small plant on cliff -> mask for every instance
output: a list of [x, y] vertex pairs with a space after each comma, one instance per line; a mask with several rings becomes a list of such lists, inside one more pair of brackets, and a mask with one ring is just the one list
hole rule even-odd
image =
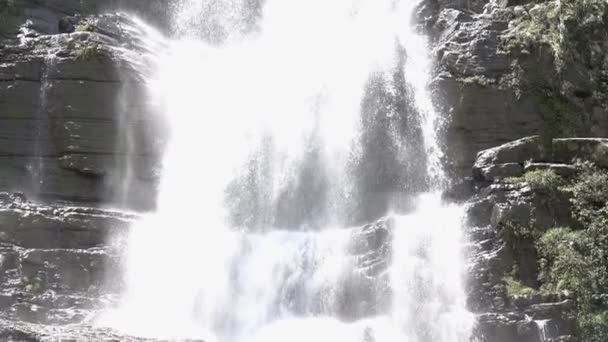
[[25, 288], [26, 293], [30, 294], [34, 294], [39, 293], [42, 288], [42, 281], [39, 277], [35, 277], [30, 280], [29, 278], [25, 277], [21, 280], [25, 283]]
[[508, 276], [503, 279], [506, 291], [509, 297], [519, 296], [532, 295], [537, 293], [538, 291], [530, 287], [524, 285], [518, 280], [511, 276]]
[[541, 169], [537, 170], [531, 171], [526, 172], [523, 176], [519, 177], [510, 177], [504, 180], [509, 183], [526, 183], [534, 190], [540, 191], [551, 192], [559, 191], [560, 187], [564, 184], [564, 179], [560, 176], [556, 174], [553, 170], [549, 169]]
[[95, 27], [95, 26], [91, 24], [84, 20], [81, 20], [75, 27], [75, 31], [78, 32], [90, 32], [94, 31]]
[[74, 49], [72, 53], [77, 59], [82, 60], [89, 60], [95, 56], [99, 53], [99, 46], [97, 43], [93, 42], [89, 42], [85, 44], [78, 47]]
[[494, 80], [491, 79], [483, 75], [474, 75], [476, 76], [471, 76], [460, 78], [458, 78], [458, 81], [465, 85], [477, 85], [483, 87], [485, 87], [489, 85], [494, 83]]
[[538, 4], [529, 5], [527, 13], [504, 38], [503, 43], [507, 50], [519, 49], [524, 50], [541, 47], [543, 45], [547, 45], [552, 49], [558, 71], [562, 71], [566, 64], [573, 59], [576, 55], [590, 51], [589, 44], [597, 45], [603, 41], [602, 35], [607, 32], [608, 14], [608, 5], [605, 0], [562, 0], [558, 1], [549, 1]]
[[555, 191], [562, 185], [564, 181], [562, 177], [556, 174], [553, 170], [549, 169], [540, 169], [542, 170], [537, 170], [526, 172], [523, 177], [525, 182], [533, 189], [538, 190], [542, 190]]

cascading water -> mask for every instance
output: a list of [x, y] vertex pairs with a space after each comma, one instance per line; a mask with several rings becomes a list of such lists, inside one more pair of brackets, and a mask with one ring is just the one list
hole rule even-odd
[[[434, 110], [428, 88], [430, 65], [424, 37], [417, 34], [410, 22], [416, 2], [387, 0], [267, 0], [261, 4], [243, 0], [187, 0], [176, 5], [179, 39], [167, 40], [167, 52], [156, 55], [156, 71], [149, 77], [150, 97], [161, 101], [169, 124], [169, 138], [164, 155], [157, 211], [133, 226], [127, 254], [127, 289], [120, 309], [106, 316], [106, 323], [135, 334], [169, 338], [202, 338], [206, 341], [371, 341], [456, 342], [469, 340], [470, 317], [464, 308], [464, 293], [461, 282], [460, 207], [442, 205], [439, 192], [445, 180], [437, 134], [440, 118]], [[368, 227], [348, 228], [353, 225], [378, 219], [381, 214], [390, 217]], [[410, 210], [405, 216], [388, 214], [397, 209]], [[420, 196], [414, 193], [423, 188], [434, 191]]]

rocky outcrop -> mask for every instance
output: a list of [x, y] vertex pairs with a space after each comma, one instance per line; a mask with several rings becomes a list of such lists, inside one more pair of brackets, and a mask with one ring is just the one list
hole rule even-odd
[[43, 324], [56, 324], [79, 323], [88, 319], [95, 310], [105, 308], [122, 286], [122, 280], [118, 278], [120, 273], [120, 246], [124, 244], [128, 226], [136, 217], [132, 215], [114, 211], [80, 207], [56, 206], [40, 206], [27, 201], [23, 195], [1, 193], [0, 198], [0, 269], [3, 275], [0, 281], [0, 318]]
[[470, 252], [471, 266], [469, 272], [469, 308], [480, 314], [476, 333], [482, 341], [540, 341], [541, 331], [551, 341], [580, 341], [580, 335], [572, 312], [579, 312], [576, 306], [579, 300], [572, 291], [550, 292], [542, 281], [538, 241], [541, 236], [554, 227], [571, 227], [584, 230], [574, 211], [570, 192], [559, 191], [556, 184], [565, 184], [581, 172], [581, 167], [575, 162], [584, 160], [593, 162], [599, 166], [605, 166], [605, 151], [608, 139], [553, 139], [550, 144], [542, 144], [539, 137], [528, 137], [479, 152], [473, 171], [473, 186], [476, 193], [467, 205], [471, 244]]
[[[87, 325], [69, 326], [53, 326], [29, 323], [9, 321], [0, 319], [0, 340], [4, 341], [27, 342], [36, 342], [40, 341], [51, 342], [76, 341], [87, 341], [110, 342], [122, 341], [123, 342], [161, 342], [163, 340], [142, 338], [130, 336], [113, 331], [111, 329], [99, 328]], [[190, 340], [188, 342], [200, 342], [202, 341]]]
[[[446, 128], [444, 143], [450, 163], [458, 176], [467, 175], [469, 166], [475, 161], [475, 152], [529, 135], [540, 134], [549, 138], [560, 136], [579, 136], [602, 137], [608, 133], [608, 109], [605, 98], [608, 93], [608, 59], [605, 50], [606, 25], [602, 23], [608, 12], [608, 7], [602, 2], [584, 7], [575, 1], [516, 2], [508, 1], [446, 1], [430, 0], [423, 2], [418, 15], [423, 26], [432, 38], [436, 61], [437, 75], [433, 83], [437, 104], [450, 118]], [[563, 39], [551, 40], [559, 30]], [[598, 18], [584, 24], [583, 18]]]
[[118, 11], [134, 13], [152, 23], [156, 24], [159, 28], [168, 27], [169, 15], [172, 5], [166, 1], [158, 0], [149, 0], [145, 2], [130, 0], [106, 0], [102, 1], [94, 0], [20, 0], [16, 1], [8, 1], [0, 5], [0, 37], [11, 39], [70, 32], [70, 21], [69, 17], [95, 14], [110, 13]]
[[577, 159], [590, 161], [601, 167], [608, 167], [608, 139], [602, 138], [581, 138], [553, 139], [550, 144], [543, 143], [540, 137], [532, 136], [511, 142], [480, 152], [473, 167], [473, 178], [478, 181], [490, 181], [521, 176], [527, 171], [546, 169], [550, 169], [563, 176], [573, 175], [575, 171], [572, 165]]
[[[103, 16], [75, 18], [78, 32], [53, 35], [32, 34], [33, 38], [23, 38], [20, 43], [4, 46], [0, 53], [0, 137], [3, 141], [0, 151], [0, 191], [24, 191], [28, 196], [53, 201], [62, 200], [84, 203], [114, 203], [140, 209], [150, 208], [155, 204], [149, 199], [154, 198], [155, 168], [162, 145], [162, 137], [152, 108], [145, 100], [146, 86], [140, 81], [147, 61], [141, 59], [147, 46], [138, 38], [142, 29], [123, 15], [103, 15]], [[124, 193], [116, 192], [125, 184]]]

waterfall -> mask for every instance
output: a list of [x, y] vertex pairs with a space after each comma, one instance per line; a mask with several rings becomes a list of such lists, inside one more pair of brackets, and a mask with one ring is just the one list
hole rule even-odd
[[539, 341], [541, 342], [545, 342], [549, 340], [547, 324], [550, 320], [534, 320], [539, 332]]
[[48, 102], [49, 92], [52, 86], [52, 81], [48, 78], [55, 67], [56, 60], [55, 51], [49, 51], [44, 58], [44, 65], [41, 74], [40, 87], [39, 108], [34, 119], [35, 125], [32, 129], [33, 133], [33, 149], [31, 159], [26, 168], [31, 177], [30, 184], [26, 184], [25, 188], [30, 190], [29, 195], [35, 198], [43, 197], [46, 188], [45, 181], [45, 163], [49, 156], [52, 152], [53, 148], [47, 145], [52, 141], [49, 138], [49, 123]]
[[154, 71], [148, 75], [149, 97], [160, 103], [168, 126], [168, 140], [164, 150], [162, 177], [155, 210], [133, 226], [127, 251], [126, 288], [120, 308], [107, 314], [102, 322], [134, 334], [165, 338], [200, 338], [206, 341], [371, 341], [452, 342], [469, 341], [470, 316], [465, 310], [462, 284], [461, 207], [441, 203], [441, 189], [446, 181], [438, 135], [442, 119], [434, 108], [428, 87], [432, 70], [426, 40], [416, 32], [411, 21], [416, 5], [414, 1], [374, 0], [267, 0], [262, 3], [244, 0], [184, 0], [175, 4], [175, 34], [154, 57]]

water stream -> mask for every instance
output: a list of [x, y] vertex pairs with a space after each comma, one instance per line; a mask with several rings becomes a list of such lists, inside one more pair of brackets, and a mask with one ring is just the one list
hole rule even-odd
[[388, 0], [267, 0], [261, 4], [244, 0], [187, 0], [175, 3], [175, 36], [166, 41], [167, 50], [154, 54], [155, 71], [148, 76], [151, 97], [160, 102], [169, 125], [156, 211], [133, 226], [127, 253], [127, 287], [120, 309], [105, 318], [106, 323], [133, 334], [169, 338], [201, 338], [207, 341], [375, 341], [446, 342], [469, 341], [471, 318], [465, 309], [462, 283], [461, 208], [441, 202], [441, 190], [446, 181], [438, 135], [443, 118], [434, 109], [428, 86], [432, 69], [425, 37], [417, 33], [412, 22], [416, 2]]

